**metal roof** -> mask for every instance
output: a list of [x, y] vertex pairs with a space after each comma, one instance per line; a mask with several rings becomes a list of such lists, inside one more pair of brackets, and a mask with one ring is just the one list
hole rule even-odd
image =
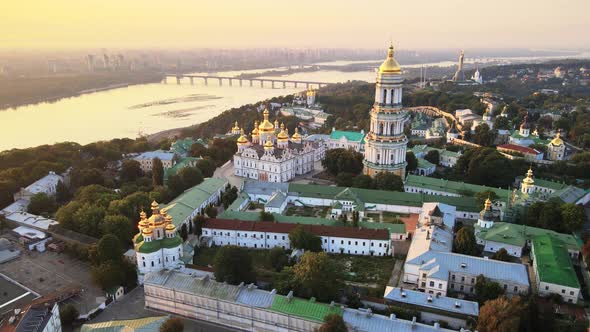
[[478, 275], [482, 274], [488, 278], [499, 280], [510, 281], [525, 285], [529, 285], [529, 280], [525, 264], [512, 263], [448, 252], [428, 251], [408, 261], [405, 264], [419, 265], [421, 270], [425, 270], [430, 271], [430, 277], [447, 280], [449, 272], [459, 272], [474, 275]]
[[353, 327], [356, 332], [372, 332], [376, 331], [383, 332], [451, 332], [452, 330], [442, 328], [406, 320], [399, 319], [373, 314], [365, 310], [344, 309], [343, 316], [343, 320], [349, 325]]
[[573, 266], [567, 249], [563, 242], [556, 238], [546, 235], [541, 235], [533, 239], [532, 244], [532, 250], [531, 255], [536, 262], [536, 272], [541, 282], [545, 282], [575, 288], [580, 288], [580, 284]]
[[162, 316], [158, 317], [149, 317], [137, 319], [125, 320], [119, 320], [103, 322], [91, 324], [84, 324], [81, 328], [80, 332], [158, 332], [161, 326], [168, 318], [168, 316]]
[[324, 317], [329, 314], [335, 314], [342, 315], [342, 309], [338, 306], [315, 302], [314, 300], [307, 300], [294, 297], [290, 298], [286, 296], [276, 295], [272, 304], [271, 309], [275, 311], [308, 319], [323, 322]]
[[164, 271], [160, 271], [147, 274], [144, 280], [144, 285], [155, 285], [166, 288], [191, 294], [197, 294], [212, 298], [218, 298], [224, 300], [235, 302], [240, 289], [238, 286], [231, 285], [226, 283], [222, 283], [211, 280], [207, 277], [200, 278], [198, 277], [194, 277], [173, 271]]
[[255, 285], [252, 284], [247, 286], [242, 287], [235, 302], [257, 307], [269, 308], [273, 303], [276, 292], [276, 289], [271, 292], [266, 291], [257, 289]]
[[435, 309], [455, 313], [473, 316], [478, 316], [479, 312], [479, 306], [477, 302], [470, 301], [443, 296], [434, 296], [430, 294], [418, 291], [408, 290], [396, 287], [389, 290], [384, 297], [386, 300], [395, 301], [422, 307]]

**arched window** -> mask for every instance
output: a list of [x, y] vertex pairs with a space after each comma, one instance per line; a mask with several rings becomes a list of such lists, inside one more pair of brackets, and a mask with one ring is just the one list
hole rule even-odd
[[386, 103], [387, 91], [386, 89], [383, 89], [382, 99], [382, 103], [384, 104]]
[[394, 135], [395, 133], [395, 123], [392, 123], [390, 126], [390, 135]]
[[383, 125], [381, 122], [379, 125], [379, 135], [382, 135], [383, 133]]

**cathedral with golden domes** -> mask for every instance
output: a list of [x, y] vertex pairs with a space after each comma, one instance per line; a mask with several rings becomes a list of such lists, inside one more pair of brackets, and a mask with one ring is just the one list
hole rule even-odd
[[401, 67], [394, 57], [394, 47], [390, 45], [386, 59], [379, 68], [377, 75], [374, 106], [370, 113], [370, 129], [365, 138], [364, 163], [364, 173], [373, 176], [381, 172], [390, 172], [404, 178], [406, 165], [406, 152], [408, 140], [404, 133], [404, 125], [409, 117], [407, 112], [402, 107], [402, 91], [403, 79]]
[[273, 123], [269, 121], [269, 112], [266, 108], [263, 113], [263, 122], [256, 121], [250, 139], [245, 133], [243, 129], [240, 130], [240, 135], [237, 141], [238, 150], [234, 156], [234, 174], [241, 177], [270, 182], [286, 182], [291, 180], [296, 176], [312, 172], [314, 168], [314, 155], [320, 147], [318, 143], [304, 141], [302, 136], [296, 127], [294, 134], [290, 136], [284, 124], [279, 125], [278, 120]]
[[140, 212], [140, 220], [138, 224], [139, 233], [134, 236], [133, 241], [136, 256], [139, 279], [141, 280], [143, 275], [149, 272], [159, 271], [163, 269], [171, 269], [183, 266], [181, 259], [182, 251], [182, 240], [178, 234], [175, 226], [172, 222], [172, 217], [166, 213], [166, 209], [159, 209], [158, 203], [154, 201], [151, 205], [152, 215], [148, 218], [145, 212]]

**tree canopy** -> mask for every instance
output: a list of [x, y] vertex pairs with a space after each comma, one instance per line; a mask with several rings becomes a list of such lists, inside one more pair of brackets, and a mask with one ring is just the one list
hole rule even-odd
[[524, 308], [520, 297], [514, 296], [510, 299], [504, 296], [486, 302], [480, 309], [477, 326], [477, 330], [481, 332], [510, 332], [517, 331], [519, 327], [522, 312]]
[[332, 149], [327, 151], [324, 160], [322, 160], [322, 165], [326, 170], [326, 171], [335, 176], [343, 172], [350, 173], [354, 175], [358, 174], [362, 171], [363, 167], [363, 163], [364, 155], [351, 149], [337, 148], [339, 149]]
[[157, 157], [152, 159], [152, 182], [153, 186], [159, 186], [163, 185], [164, 179], [164, 170], [162, 161], [158, 158]]
[[457, 233], [453, 242], [453, 250], [458, 253], [475, 256], [478, 255], [478, 250], [473, 228], [470, 226], [463, 226]]
[[315, 297], [320, 301], [328, 302], [332, 300], [336, 299], [338, 291], [341, 285], [341, 274], [342, 268], [324, 252], [305, 252], [300, 261], [292, 268], [295, 282], [300, 285], [298, 292], [301, 296], [308, 297]]
[[294, 248], [312, 251], [317, 252], [322, 251], [321, 242], [321, 238], [312, 233], [307, 231], [301, 224], [292, 230], [289, 234], [289, 239], [292, 247]]
[[180, 318], [176, 317], [169, 317], [160, 327], [159, 332], [180, 332], [184, 331], [184, 323]]
[[220, 247], [214, 258], [214, 274], [217, 281], [230, 283], [236, 285], [242, 282], [247, 283], [256, 282], [256, 276], [251, 257], [246, 249], [236, 246], [225, 246]]
[[329, 314], [324, 317], [324, 322], [320, 327], [317, 332], [347, 332], [348, 330], [344, 321], [341, 315], [335, 314]]

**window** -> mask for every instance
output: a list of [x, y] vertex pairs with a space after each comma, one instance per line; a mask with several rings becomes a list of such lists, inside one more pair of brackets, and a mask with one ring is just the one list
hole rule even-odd
[[574, 295], [574, 292], [572, 291], [570, 291], [570, 295]]
[[454, 289], [454, 284], [451, 284], [451, 289]]
[[362, 246], [365, 246], [365, 242], [362, 242]]
[[545, 290], [548, 290], [550, 288], [547, 286], [545, 286]]
[[282, 236], [282, 240], [285, 240], [285, 236]]
[[334, 240], [332, 238], [331, 243], [334, 244]]
[[351, 241], [348, 241], [348, 245], [351, 245]]
[[425, 287], [426, 285], [425, 281], [424, 283], [423, 281], [421, 284], [421, 287]]
[[503, 286], [504, 291], [505, 290], [507, 290], [507, 286], [505, 283]]
[[430, 287], [434, 287], [435, 284], [434, 281], [430, 281], [429, 284]]
[[452, 280], [455, 280], [455, 276], [454, 273], [451, 277]]
[[439, 283], [438, 288], [441, 289], [442, 289], [442, 283]]
[[565, 289], [562, 289], [562, 293], [565, 294]]
[[464, 290], [464, 286], [462, 284], [460, 287], [461, 292], [462, 291]]
[[355, 246], [358, 245], [358, 241], [355, 241]]
[[461, 278], [461, 282], [465, 282], [465, 278], [463, 275]]
[[426, 275], [428, 274], [424, 273], [422, 275], [423, 278], [426, 278]]
[[341, 244], [344, 244], [344, 242], [345, 241], [341, 240]]
[[475, 279], [473, 278], [471, 278], [471, 282], [472, 284], [475, 283]]
[[274, 234], [274, 239], [277, 240], [277, 236], [275, 235]]

